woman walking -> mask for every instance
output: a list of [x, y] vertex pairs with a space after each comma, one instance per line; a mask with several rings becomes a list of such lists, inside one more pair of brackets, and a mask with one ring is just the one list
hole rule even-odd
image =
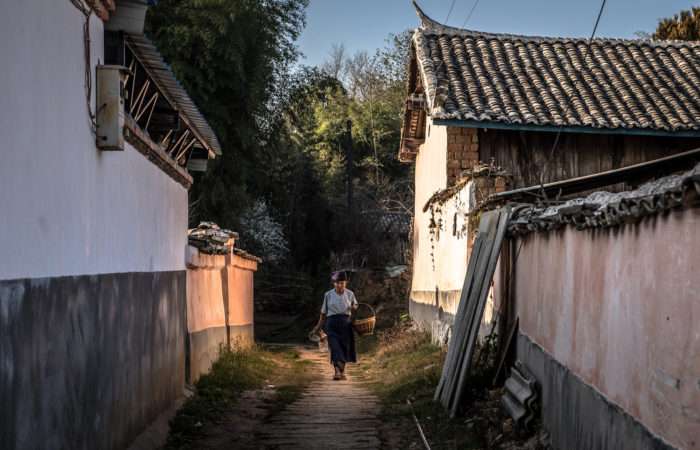
[[357, 309], [358, 303], [353, 292], [347, 289], [347, 276], [345, 272], [336, 272], [331, 276], [335, 288], [325, 293], [319, 321], [313, 332], [317, 333], [322, 327], [327, 335], [331, 358], [331, 363], [335, 369], [334, 380], [346, 380], [345, 369], [346, 363], [356, 363], [355, 343], [351, 317], [352, 312]]

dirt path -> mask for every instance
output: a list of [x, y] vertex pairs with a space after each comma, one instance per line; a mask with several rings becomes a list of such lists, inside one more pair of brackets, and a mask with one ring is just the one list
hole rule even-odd
[[348, 368], [348, 381], [332, 381], [333, 370], [328, 361], [328, 354], [305, 348], [299, 348], [300, 356], [314, 363], [311, 370], [316, 370], [322, 378], [308, 387], [299, 399], [268, 420], [257, 434], [256, 439], [259, 448], [268, 450], [279, 449], [378, 449], [380, 445], [378, 412], [380, 408], [377, 398], [369, 392], [357, 378], [354, 369]]

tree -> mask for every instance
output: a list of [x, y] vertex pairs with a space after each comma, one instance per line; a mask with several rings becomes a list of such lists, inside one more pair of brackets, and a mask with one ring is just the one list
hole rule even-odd
[[670, 18], [661, 19], [653, 36], [654, 39], [676, 40], [686, 40], [691, 41], [700, 40], [700, 7], [694, 7], [690, 10], [684, 10]]
[[[399, 164], [396, 158], [400, 135], [409, 39], [407, 33], [389, 37], [384, 49], [348, 56], [342, 45], [335, 46], [328, 62], [320, 68], [296, 67], [298, 53], [295, 43], [303, 27], [308, 0], [162, 0], [148, 12], [147, 31], [216, 132], [223, 146], [223, 156], [214, 162], [207, 174], [197, 175], [191, 194], [191, 222], [210, 220], [240, 232], [242, 244], [293, 271], [304, 271], [313, 278], [328, 270], [330, 254], [339, 254], [351, 247], [361, 253], [370, 246], [368, 233], [357, 239], [349, 239], [347, 230], [356, 227], [367, 231], [372, 226], [364, 214], [407, 205], [410, 194], [410, 168]], [[357, 163], [352, 180], [358, 217], [349, 217], [345, 210], [346, 184], [345, 155], [346, 123], [352, 122], [353, 150]]]
[[148, 8], [147, 31], [214, 129], [222, 143], [223, 155], [206, 174], [196, 180], [191, 195], [191, 202], [197, 202], [197, 217], [191, 218], [195, 222], [202, 219], [213, 220], [228, 228], [236, 228], [239, 224], [238, 218], [253, 198], [259, 198], [270, 186], [265, 163], [272, 148], [268, 143], [274, 139], [277, 111], [286, 103], [285, 94], [291, 67], [299, 56], [295, 43], [305, 23], [305, 9], [309, 0], [162, 0], [154, 7]]
[[242, 228], [246, 231], [242, 239], [246, 248], [260, 256], [267, 262], [274, 264], [279, 263], [286, 259], [289, 253], [288, 242], [281, 224], [274, 218], [269, 206], [265, 200], [259, 199], [241, 215], [240, 221]]
[[328, 76], [339, 81], [344, 72], [346, 60], [346, 50], [344, 44], [333, 44], [327, 60], [322, 65], [321, 70]]

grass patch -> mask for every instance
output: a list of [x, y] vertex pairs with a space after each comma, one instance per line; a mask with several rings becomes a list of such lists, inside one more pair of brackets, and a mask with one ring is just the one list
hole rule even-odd
[[439, 402], [433, 401], [433, 396], [440, 377], [447, 350], [432, 344], [429, 334], [415, 330], [406, 321], [362, 343], [367, 350], [360, 364], [361, 372], [383, 404], [381, 432], [385, 448], [423, 448], [410, 408], [405, 401], [410, 398], [415, 413], [432, 448], [444, 450], [498, 448], [513, 450], [525, 449], [532, 450], [549, 449], [548, 436], [538, 422], [531, 430], [517, 429], [499, 404], [503, 389], [490, 387], [493, 378], [492, 361], [495, 349], [493, 340], [489, 339], [477, 346], [475, 361], [479, 361], [470, 372], [462, 415], [452, 419]]
[[409, 448], [416, 445], [422, 445], [406, 400], [410, 399], [416, 414], [432, 447], [436, 449], [466, 449], [483, 447], [483, 442], [462, 419], [451, 420], [439, 403], [433, 402], [433, 394], [440, 377], [445, 354], [443, 349], [431, 343], [429, 335], [412, 329], [406, 324], [381, 332], [374, 342], [367, 344], [370, 350], [361, 363], [361, 368], [371, 387], [383, 403], [382, 415], [386, 428], [392, 431], [393, 436], [389, 436], [390, 444], [398, 448]]
[[199, 379], [196, 384], [196, 394], [187, 400], [170, 423], [170, 432], [165, 449], [181, 449], [192, 448], [192, 443], [202, 436], [208, 425], [218, 423], [227, 411], [235, 405], [242, 392], [261, 388], [268, 385], [274, 385], [276, 393], [273, 402], [280, 407], [297, 399], [306, 385], [314, 376], [308, 369], [310, 362], [303, 360], [295, 349], [272, 347], [258, 347], [244, 351], [234, 351], [223, 349], [218, 360], [214, 363], [210, 372]]

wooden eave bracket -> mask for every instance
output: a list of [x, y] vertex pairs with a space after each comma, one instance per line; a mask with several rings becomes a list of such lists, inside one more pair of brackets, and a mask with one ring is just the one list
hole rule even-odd
[[135, 122], [128, 114], [125, 118], [124, 132], [125, 140], [173, 179], [185, 188], [189, 190], [192, 186], [193, 180], [192, 176], [167, 154], [165, 150], [152, 140]]

